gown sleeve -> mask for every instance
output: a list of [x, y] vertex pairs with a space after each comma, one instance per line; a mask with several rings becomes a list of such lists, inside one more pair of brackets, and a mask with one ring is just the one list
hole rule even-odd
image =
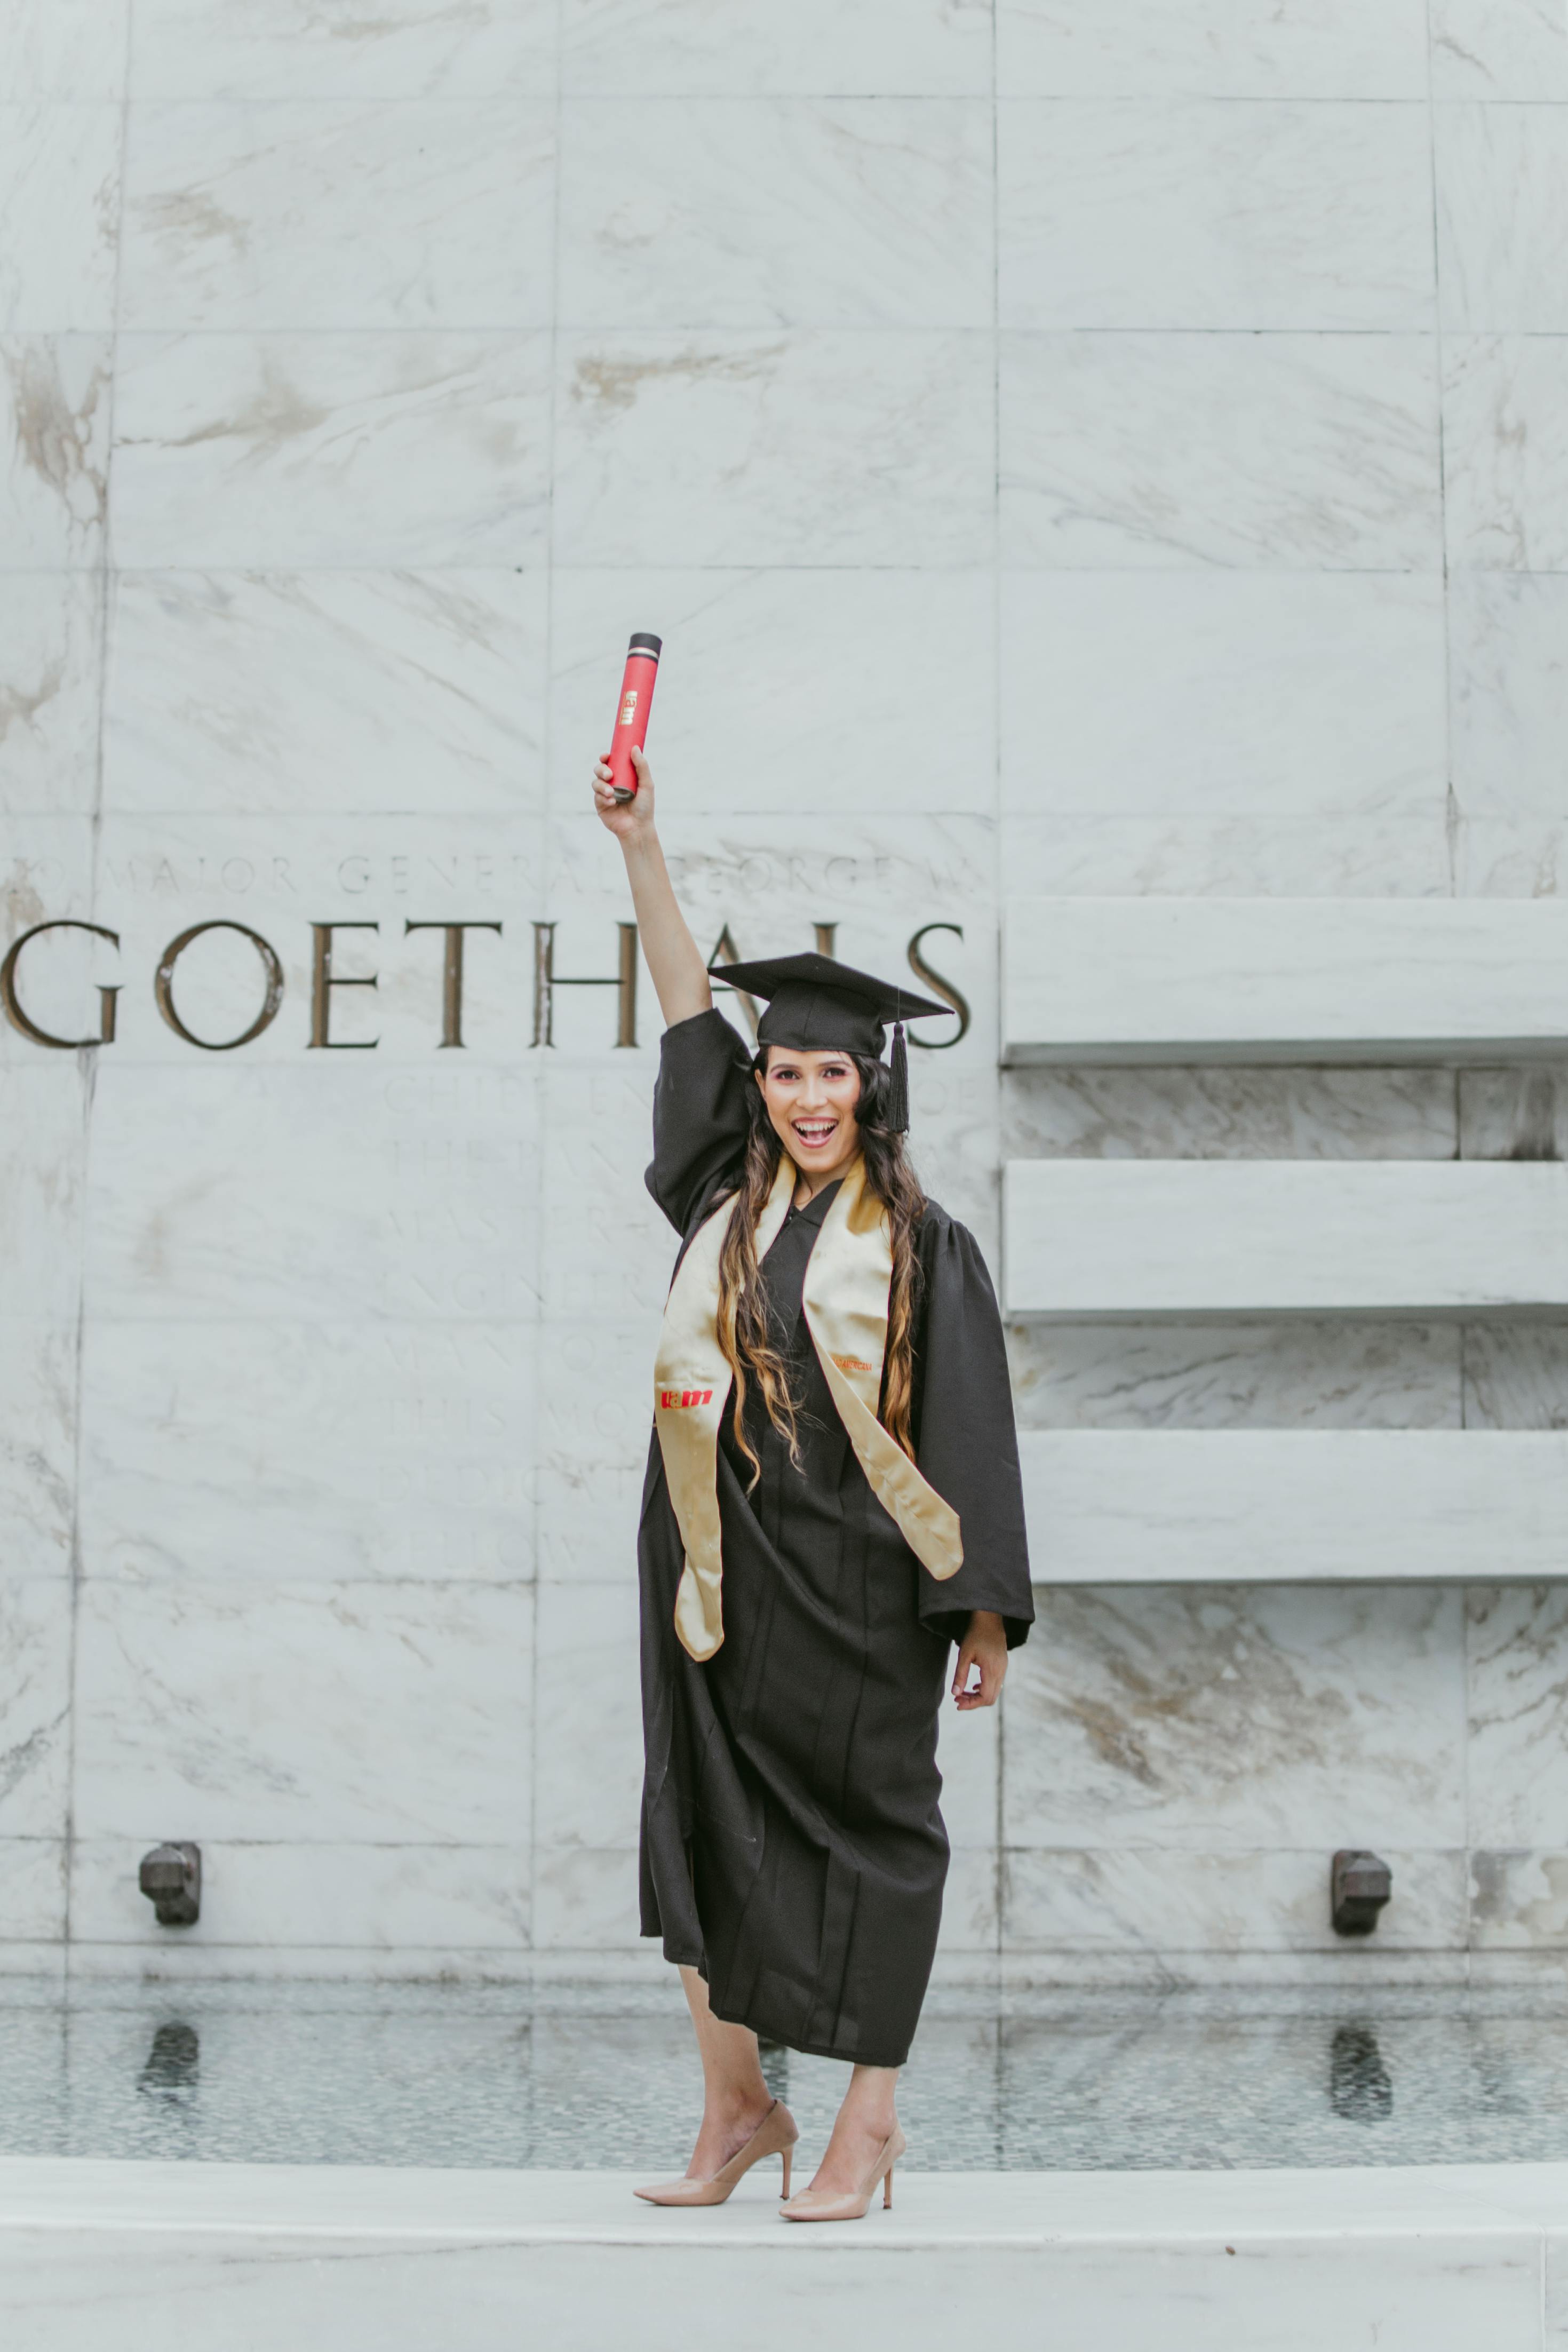
[[960, 1642], [972, 1610], [991, 1610], [1004, 1618], [1009, 1649], [1024, 1643], [1034, 1617], [1022, 1492], [1009, 1378], [999, 1312], [984, 1258], [968, 1231], [938, 1211], [928, 1214], [920, 1243], [925, 1284], [915, 1401], [916, 1459], [924, 1477], [959, 1514], [965, 1560], [956, 1576], [940, 1582], [923, 1573], [919, 1578], [920, 1618], [932, 1632]]
[[715, 1007], [665, 1029], [653, 1098], [653, 1160], [644, 1173], [647, 1190], [671, 1223], [685, 1236], [698, 1211], [706, 1207], [726, 1172], [737, 1167], [744, 1152], [748, 1123], [747, 1089], [752, 1086], [751, 1057], [742, 1039]]

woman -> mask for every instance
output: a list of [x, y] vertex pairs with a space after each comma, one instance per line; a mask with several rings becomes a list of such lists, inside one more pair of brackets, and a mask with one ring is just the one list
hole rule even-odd
[[[1017, 1454], [999, 1315], [974, 1239], [921, 1192], [907, 1162], [903, 1026], [883, 1065], [883, 1022], [949, 1011], [815, 954], [726, 969], [728, 981], [768, 1002], [754, 1057], [713, 1003], [710, 976], [674, 898], [655, 828], [652, 773], [636, 753], [637, 794], [620, 803], [602, 761], [594, 778], [598, 814], [622, 845], [643, 948], [665, 1021], [648, 1187], [683, 1239], [655, 1370], [655, 1421], [639, 1534], [645, 1777], [642, 1828], [642, 1926], [680, 1969], [705, 2070], [704, 2117], [685, 2179], [636, 2193], [660, 2204], [714, 2204], [764, 2155], [781, 2155], [789, 2220], [858, 2219], [904, 2149], [894, 2097], [931, 1971], [947, 1860], [935, 1743], [948, 1646], [959, 1644], [952, 1692], [960, 1711], [995, 1705], [1008, 1657], [1033, 1618]], [[853, 2071], [829, 2145], [809, 2189], [789, 2199], [793, 2120], [766, 2090], [757, 2034], [851, 2063]]]

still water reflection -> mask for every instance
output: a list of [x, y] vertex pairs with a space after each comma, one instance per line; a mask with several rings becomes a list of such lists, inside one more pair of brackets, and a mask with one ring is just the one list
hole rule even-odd
[[1346, 2023], [1334, 2032], [1330, 2055], [1330, 2101], [1336, 2115], [1348, 2121], [1368, 2124], [1385, 2121], [1393, 2113], [1394, 2098], [1392, 2080], [1375, 2030], [1365, 2023]]
[[[232, 2160], [680, 2169], [695, 2117], [695, 2067], [683, 2009], [667, 1998], [608, 2011], [508, 1990], [296, 1986], [100, 1989], [70, 1999], [14, 1983], [0, 1989], [0, 2152]], [[1431, 1993], [1342, 2002], [1257, 1996], [1041, 2000], [1005, 2015], [947, 2000], [928, 2011], [900, 2096], [912, 2164], [942, 2168], [1227, 2167], [1568, 2158], [1568, 2011], [1532, 1998]], [[844, 2078], [842, 2067], [773, 2049], [764, 2058], [774, 2090], [789, 2095], [810, 2149], [824, 2139]]]

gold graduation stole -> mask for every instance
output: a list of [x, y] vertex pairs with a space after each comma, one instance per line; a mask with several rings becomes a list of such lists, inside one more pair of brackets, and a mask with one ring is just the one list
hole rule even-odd
[[[857, 1157], [831, 1203], [808, 1264], [802, 1302], [807, 1326], [836, 1408], [867, 1482], [927, 1571], [941, 1581], [956, 1573], [964, 1559], [958, 1515], [930, 1486], [876, 1417], [886, 1341], [893, 1258], [885, 1208], [866, 1185], [863, 1158]], [[682, 1646], [699, 1663], [711, 1657], [723, 1643], [721, 1528], [716, 1481], [718, 1435], [733, 1377], [716, 1330], [721, 1248], [739, 1198], [731, 1198], [703, 1223], [682, 1260], [669, 1296], [655, 1364], [655, 1421], [669, 1492], [685, 1553], [674, 1618]], [[755, 1237], [759, 1265], [782, 1228], [799, 1173], [784, 1153]]]

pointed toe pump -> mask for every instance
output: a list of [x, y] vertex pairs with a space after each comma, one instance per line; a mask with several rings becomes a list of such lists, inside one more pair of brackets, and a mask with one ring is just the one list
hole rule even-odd
[[895, 2163], [906, 2151], [906, 2143], [897, 2124], [883, 2145], [860, 2189], [836, 2196], [821, 2196], [807, 2189], [781, 2206], [781, 2218], [792, 2221], [842, 2221], [864, 2219], [879, 2180], [883, 2184], [883, 2209], [891, 2207], [893, 2177]]
[[761, 2160], [775, 2154], [782, 2157], [783, 2195], [789, 2197], [792, 2151], [800, 2135], [792, 2116], [780, 2101], [775, 2100], [752, 2136], [715, 2175], [706, 2179], [687, 2178], [633, 2190], [634, 2195], [655, 2205], [672, 2207], [697, 2207], [716, 2205], [726, 2201], [746, 2172]]

